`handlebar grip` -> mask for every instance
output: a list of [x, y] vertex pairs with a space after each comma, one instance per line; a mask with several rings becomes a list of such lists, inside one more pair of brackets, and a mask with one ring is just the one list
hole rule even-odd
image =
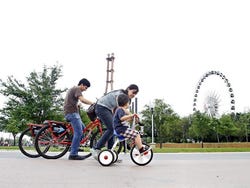
[[140, 122], [138, 122], [139, 126], [144, 126], [144, 124]]

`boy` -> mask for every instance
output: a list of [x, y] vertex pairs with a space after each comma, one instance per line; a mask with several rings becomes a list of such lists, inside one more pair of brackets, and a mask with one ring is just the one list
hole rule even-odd
[[138, 115], [134, 114], [132, 114], [128, 111], [129, 105], [129, 97], [125, 94], [120, 94], [117, 99], [118, 107], [115, 112], [113, 119], [113, 123], [115, 131], [119, 134], [126, 138], [134, 140], [136, 145], [139, 150], [140, 153], [143, 153], [149, 151], [151, 148], [147, 146], [143, 147], [140, 135], [138, 131], [130, 128], [130, 124], [129, 121], [133, 120], [133, 117]]

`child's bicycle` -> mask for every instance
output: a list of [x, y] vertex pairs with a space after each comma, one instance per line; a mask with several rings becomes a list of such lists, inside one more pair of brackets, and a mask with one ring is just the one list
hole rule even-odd
[[[41, 156], [37, 153], [37, 152], [34, 145], [35, 145], [35, 139], [36, 135], [40, 129], [45, 125], [41, 124], [36, 124], [31, 123], [27, 124], [28, 128], [27, 128], [22, 132], [21, 132], [18, 143], [18, 146], [21, 152], [26, 156], [32, 158], [36, 158]], [[44, 152], [46, 152], [45, 150]]]
[[[116, 131], [114, 131], [114, 135], [116, 138], [115, 142], [112, 148], [113, 149], [106, 149], [101, 151], [98, 156], [98, 162], [103, 166], [109, 166], [114, 163], [118, 160], [118, 156], [121, 151], [121, 150], [124, 145], [124, 152], [126, 152], [127, 142], [128, 141], [131, 141], [130, 146], [130, 156], [132, 161], [136, 164], [140, 166], [144, 166], [150, 163], [153, 157], [153, 151], [151, 148], [149, 151], [142, 153], [139, 152], [139, 150], [135, 144], [131, 139], [128, 140], [128, 139], [116, 133]], [[140, 123], [136, 123], [135, 119], [137, 118], [135, 117], [133, 118], [132, 129], [135, 129], [136, 126], [140, 125], [141, 131], [139, 131], [140, 135], [142, 136], [143, 134], [142, 127]], [[143, 142], [143, 147], [147, 146], [150, 147], [148, 144], [144, 143]], [[124, 143], [125, 140], [125, 145]]]
[[[35, 141], [35, 147], [39, 155], [47, 159], [57, 159], [65, 155], [69, 149], [70, 147], [73, 135], [73, 128], [70, 123], [71, 122], [62, 122], [51, 120], [47, 120], [45, 123], [46, 125], [40, 129], [36, 136]], [[92, 147], [96, 143], [97, 139], [101, 136], [103, 131], [102, 126], [102, 125], [99, 119], [98, 118], [93, 121], [92, 121], [88, 124], [86, 126], [83, 130], [84, 137], [83, 138], [80, 143], [80, 146], [87, 147], [88, 149]]]

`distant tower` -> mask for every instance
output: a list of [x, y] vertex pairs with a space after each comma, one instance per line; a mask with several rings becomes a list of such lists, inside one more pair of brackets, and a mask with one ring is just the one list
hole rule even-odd
[[114, 66], [114, 62], [115, 56], [114, 58], [114, 53], [110, 54], [112, 55], [108, 54], [108, 57], [106, 58], [107, 62], [107, 71], [106, 84], [105, 93], [104, 93], [105, 95], [108, 91], [108, 87], [110, 84], [110, 91], [114, 90], [113, 89], [113, 85], [114, 79], [113, 81]]

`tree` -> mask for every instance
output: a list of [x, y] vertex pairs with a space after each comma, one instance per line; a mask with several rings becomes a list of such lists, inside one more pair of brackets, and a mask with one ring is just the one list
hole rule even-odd
[[226, 141], [229, 142], [231, 136], [237, 136], [238, 134], [239, 129], [236, 127], [231, 116], [232, 115], [225, 114], [221, 116], [220, 121], [220, 125], [218, 129], [219, 134], [226, 137]]
[[216, 139], [219, 144], [220, 141], [220, 136], [218, 130], [220, 126], [220, 122], [219, 119], [218, 119], [214, 117], [213, 116], [210, 123], [210, 127], [214, 130], [214, 134], [216, 135]]
[[66, 89], [56, 89], [56, 85], [59, 78], [62, 76], [61, 71], [62, 66], [55, 65], [51, 67], [44, 66], [42, 72], [40, 73], [33, 71], [27, 78], [27, 85], [24, 84], [16, 79], [12, 76], [8, 76], [6, 83], [0, 78], [0, 93], [8, 98], [6, 102], [5, 102], [4, 106], [0, 111], [0, 125], [1, 129], [12, 133], [15, 139], [16, 134], [24, 129], [27, 122], [31, 122], [40, 124], [47, 119], [57, 119], [58, 121], [63, 119], [63, 115], [62, 110], [63, 102], [62, 93], [66, 91]]
[[212, 132], [212, 128], [210, 126], [210, 117], [204, 113], [198, 111], [194, 113], [192, 119], [192, 124], [190, 128], [189, 127], [190, 135], [195, 137], [203, 143], [204, 140], [208, 138], [209, 134]]
[[238, 134], [237, 136], [239, 137], [239, 141], [241, 141], [245, 139], [246, 142], [248, 142], [249, 127], [250, 123], [249, 125], [250, 119], [250, 114], [249, 112], [247, 113], [237, 113], [235, 118], [233, 118], [234, 123], [238, 130]]
[[181, 125], [179, 125], [182, 129], [182, 139], [181, 137], [180, 142], [187, 142], [189, 138], [188, 132], [189, 128], [191, 125], [191, 117], [189, 116], [190, 117], [185, 117], [181, 118], [180, 122], [178, 123]]
[[[179, 117], [173, 110], [170, 105], [166, 104], [163, 100], [164, 99], [155, 99], [154, 104], [153, 112], [155, 137], [156, 137], [156, 141], [160, 143], [160, 147], [161, 146], [163, 142], [172, 141], [172, 142], [176, 141], [180, 141], [182, 137], [182, 128], [180, 123], [178, 122], [180, 121]], [[152, 129], [151, 120], [152, 110], [150, 105], [145, 105], [145, 109], [141, 112], [143, 116], [142, 120], [145, 125], [145, 131], [147, 134], [152, 136]]]

